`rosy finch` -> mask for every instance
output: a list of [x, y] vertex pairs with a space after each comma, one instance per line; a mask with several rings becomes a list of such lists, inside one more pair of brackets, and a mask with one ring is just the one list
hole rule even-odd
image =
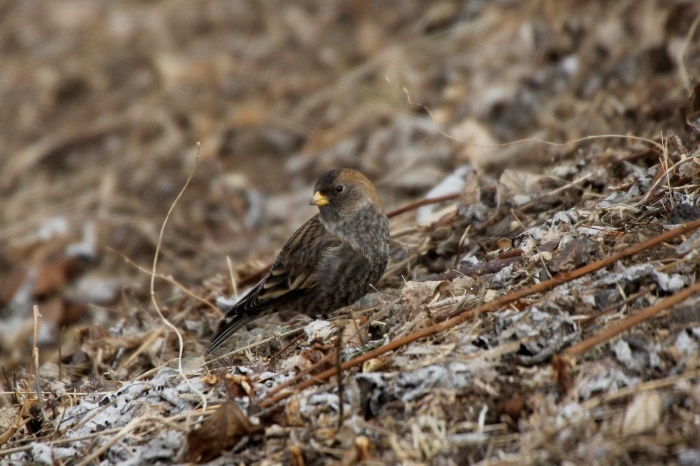
[[206, 354], [210, 354], [243, 326], [263, 316], [280, 311], [290, 311], [312, 315], [325, 315], [337, 309], [351, 304], [366, 294], [381, 277], [387, 265], [389, 252], [389, 222], [380, 199], [373, 184], [363, 175], [355, 170], [345, 168], [328, 171], [316, 183], [311, 204], [318, 206], [320, 212], [299, 228], [286, 243], [263, 279], [246, 295], [228, 310]]

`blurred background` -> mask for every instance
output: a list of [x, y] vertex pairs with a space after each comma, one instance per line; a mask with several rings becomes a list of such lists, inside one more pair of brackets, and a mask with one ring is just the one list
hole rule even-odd
[[[589, 135], [611, 133], [653, 138], [686, 130], [678, 111], [688, 100], [700, 63], [698, 40], [692, 29], [700, 8], [696, 1], [369, 1], [163, 1], [25, 0], [0, 2], [0, 359], [5, 370], [29, 367], [34, 325], [31, 305], [38, 304], [41, 315], [38, 338], [44, 361], [89, 362], [88, 373], [100, 363], [80, 352], [81, 344], [161, 324], [150, 307], [149, 273], [162, 222], [200, 154], [196, 170], [165, 231], [158, 270], [209, 302], [232, 292], [227, 256], [237, 280], [251, 275], [270, 262], [289, 234], [316, 211], [308, 203], [314, 181], [327, 169], [343, 166], [358, 168], [375, 182], [387, 207], [394, 208], [421, 197], [459, 167], [468, 164], [494, 179], [515, 166], [533, 171], [592, 153], [602, 156], [632, 142], [601, 140], [562, 146], [529, 143], [495, 146], [527, 137], [561, 143]], [[196, 322], [205, 306], [162, 279], [156, 288], [167, 315], [187, 301], [188, 322]], [[206, 326], [185, 328], [201, 339], [209, 336], [217, 317], [210, 309]]]

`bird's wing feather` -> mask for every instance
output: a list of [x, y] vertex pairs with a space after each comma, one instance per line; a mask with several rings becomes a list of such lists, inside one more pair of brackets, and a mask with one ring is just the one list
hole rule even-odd
[[327, 231], [316, 215], [299, 228], [283, 247], [276, 260], [264, 278], [244, 297], [227, 311], [224, 319], [210, 345], [207, 354], [212, 352], [234, 333], [248, 323], [264, 315], [274, 311], [274, 307], [290, 302], [312, 291], [317, 285], [319, 279], [317, 269], [318, 263], [327, 251], [340, 245], [341, 240]]
[[267, 274], [245, 298], [235, 305], [227, 312], [227, 316], [244, 312], [256, 312], [265, 308], [287, 303], [312, 291], [318, 282], [317, 266], [325, 251], [340, 244], [340, 239], [328, 232], [316, 215], [308, 221], [297, 230], [284, 246]]

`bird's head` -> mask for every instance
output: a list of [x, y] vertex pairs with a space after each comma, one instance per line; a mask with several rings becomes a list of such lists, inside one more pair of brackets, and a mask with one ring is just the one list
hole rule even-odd
[[331, 170], [324, 174], [315, 185], [313, 198], [310, 204], [318, 206], [322, 216], [333, 216], [351, 214], [371, 204], [375, 206], [378, 210], [383, 212], [383, 205], [374, 186], [369, 179], [356, 170], [345, 168]]

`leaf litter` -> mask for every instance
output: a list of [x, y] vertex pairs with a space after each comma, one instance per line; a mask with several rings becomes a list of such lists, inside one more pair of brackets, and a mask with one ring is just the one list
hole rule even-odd
[[[494, 2], [490, 4], [441, 1], [384, 6], [342, 3], [274, 6], [249, 2], [191, 4], [116, 4], [103, 8], [88, 2], [42, 8], [7, 6], [9, 22], [0, 34], [6, 78], [1, 84], [0, 144], [7, 158], [0, 178], [2, 287], [0, 445], [1, 464], [159, 464], [187, 462], [265, 464], [531, 464], [578, 463], [697, 464], [700, 460], [700, 315], [697, 297], [700, 155], [696, 118], [699, 52], [696, 29], [700, 10], [694, 2]], [[378, 291], [324, 320], [279, 315], [252, 325], [205, 365], [201, 357], [221, 315], [214, 303], [254, 284], [284, 239], [314, 211], [302, 207], [318, 174], [337, 166], [354, 166], [374, 179], [392, 215], [392, 257]], [[194, 141], [201, 141], [200, 166], [166, 228], [155, 289], [164, 316], [177, 326], [184, 339], [182, 372], [177, 371], [178, 339], [149, 306], [148, 275], [162, 221], [190, 169]], [[37, 325], [30, 316], [35, 303], [42, 314]]]

